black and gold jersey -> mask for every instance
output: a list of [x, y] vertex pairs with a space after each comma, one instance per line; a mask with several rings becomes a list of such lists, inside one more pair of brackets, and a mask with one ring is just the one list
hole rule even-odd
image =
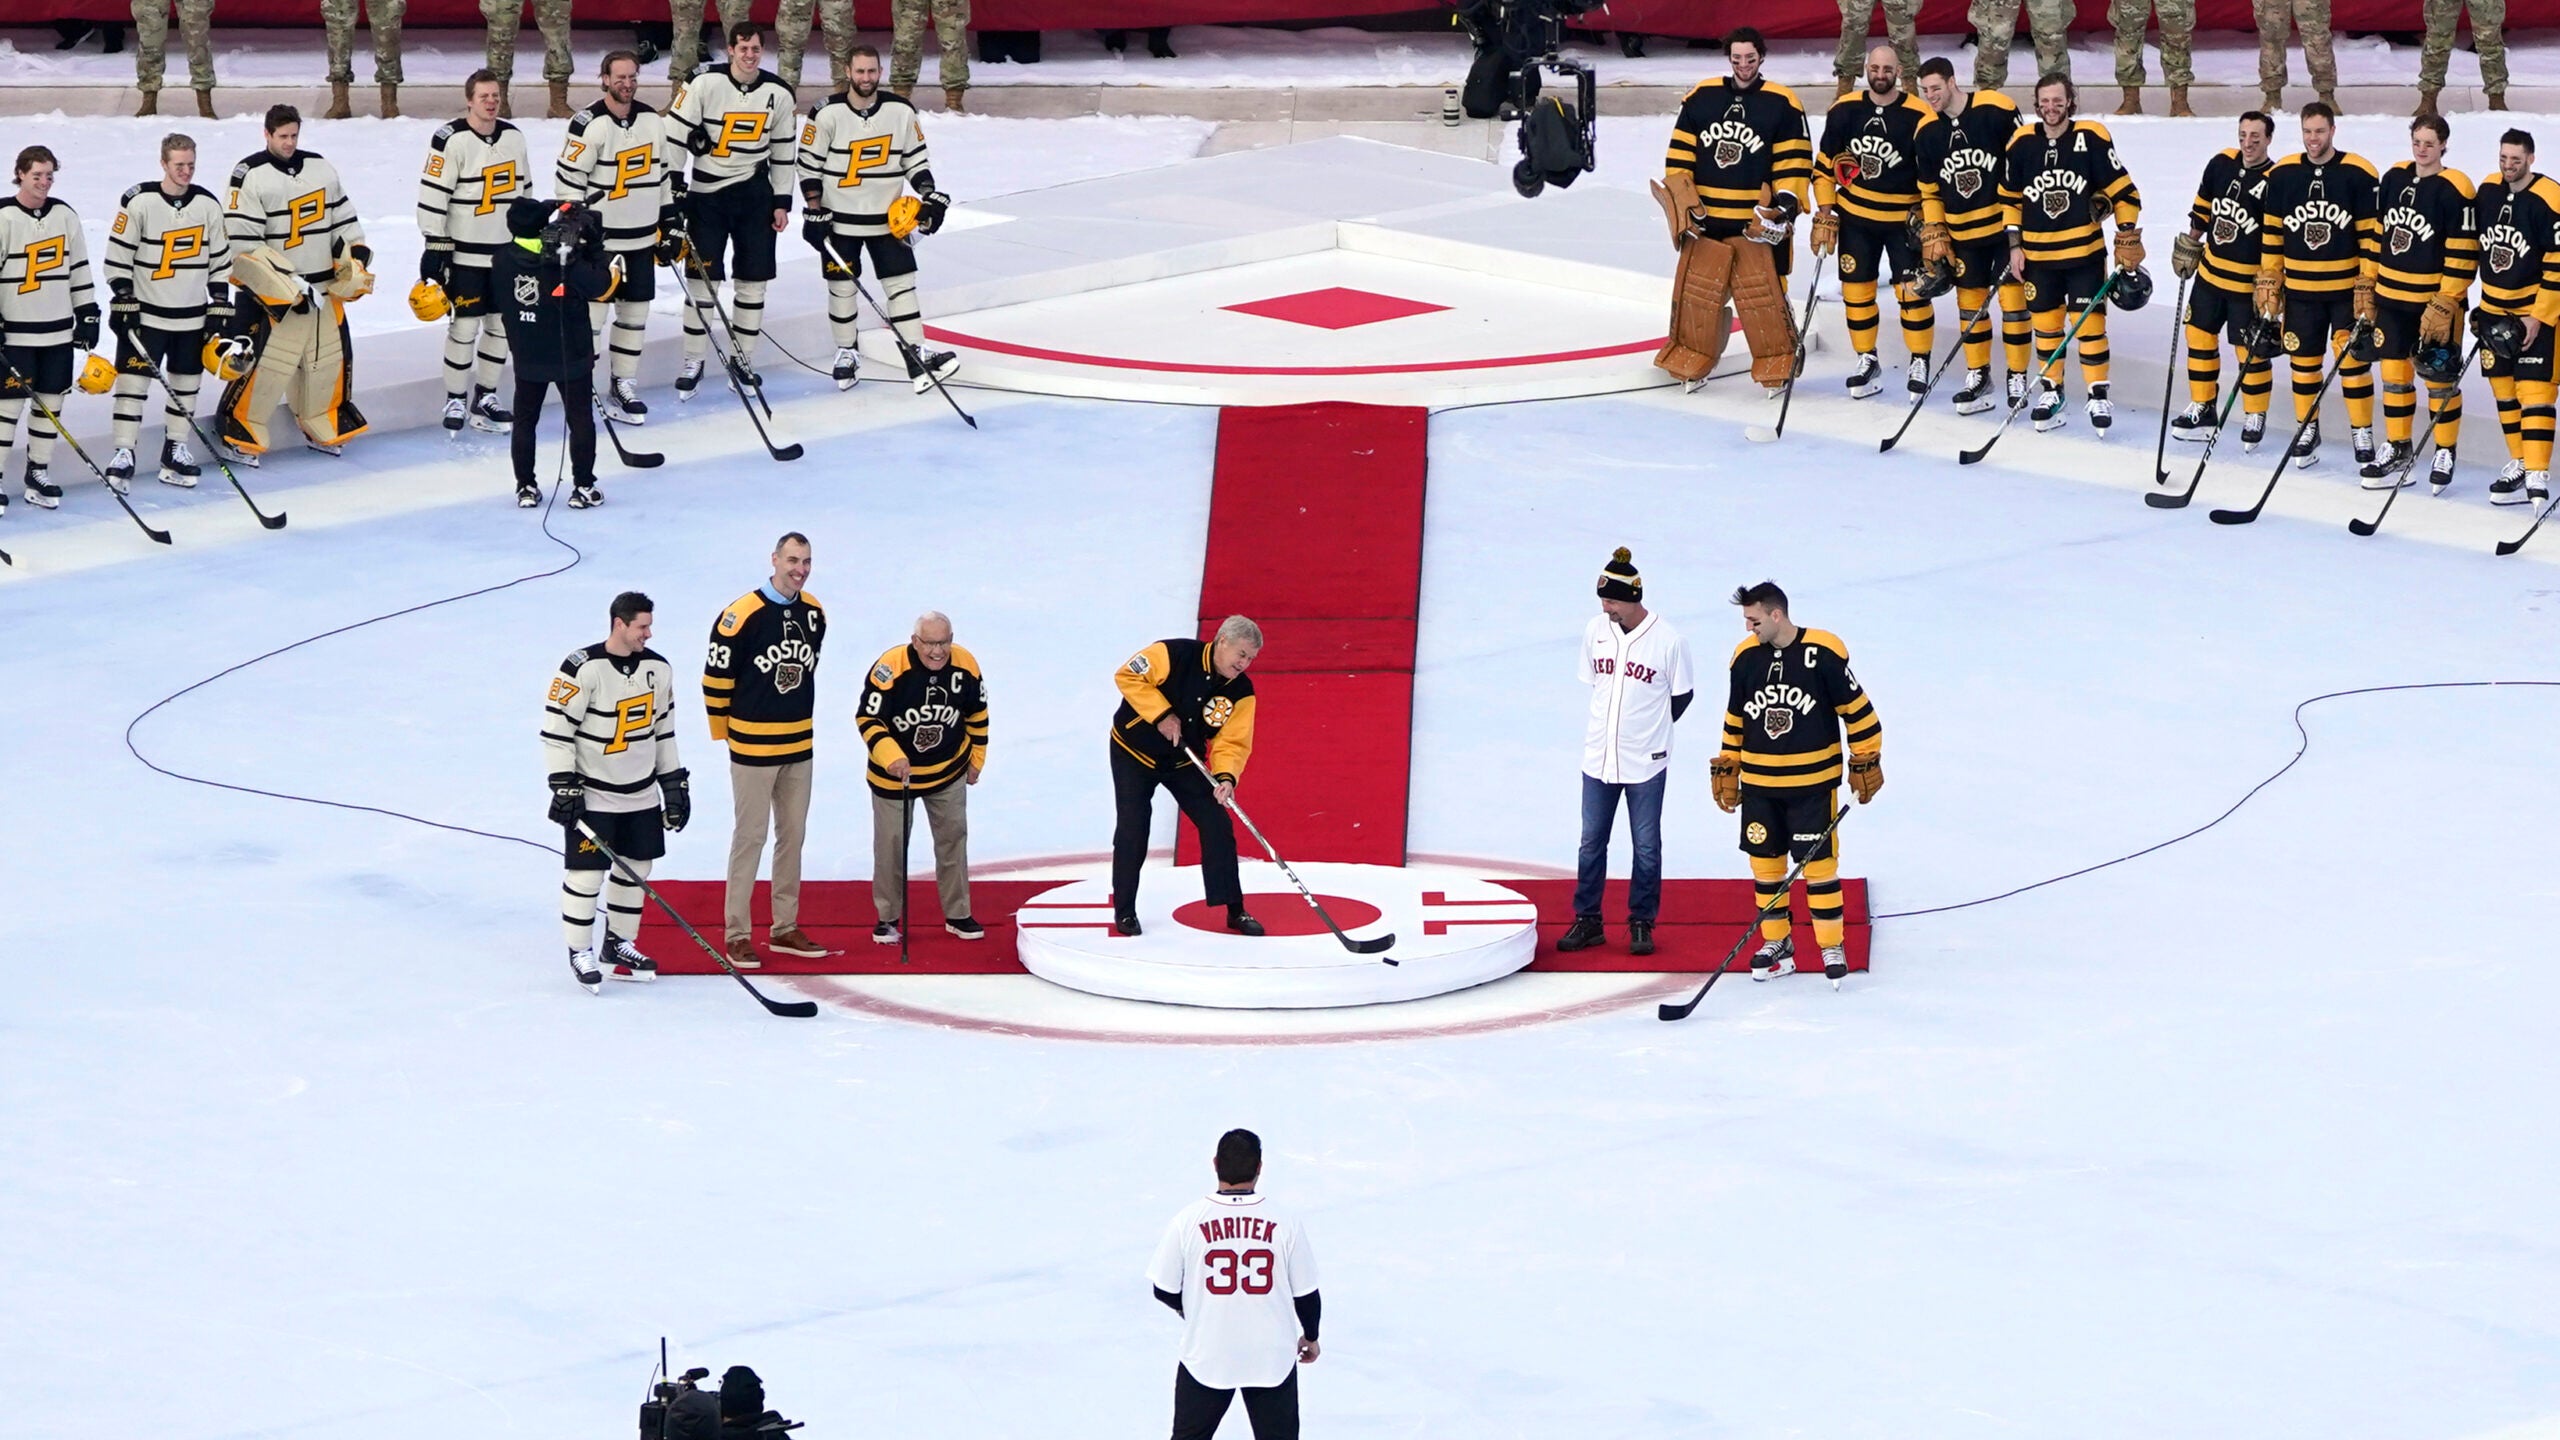
[[1808, 205], [1812, 155], [1807, 123], [1801, 103], [1788, 87], [1764, 80], [1745, 87], [1721, 76], [1698, 84], [1684, 100], [1676, 119], [1666, 156], [1666, 172], [1690, 172], [1710, 220], [1738, 226], [1749, 222], [1764, 193], [1793, 195], [1800, 210]]
[[1213, 646], [1208, 642], [1178, 637], [1154, 643], [1126, 660], [1113, 676], [1122, 698], [1113, 720], [1113, 742], [1146, 767], [1176, 769], [1188, 763], [1178, 748], [1167, 742], [1155, 725], [1168, 711], [1179, 717], [1184, 746], [1203, 756], [1212, 775], [1232, 780], [1241, 775], [1252, 748], [1256, 716], [1253, 686], [1248, 674], [1229, 679], [1218, 674], [1212, 664]]
[[2263, 159], [2256, 167], [2246, 164], [2239, 150], [2226, 147], [2208, 162], [2189, 210], [2188, 231], [2203, 235], [2204, 253], [2199, 273], [2204, 282], [2227, 292], [2246, 294], [2253, 290], [2260, 262], [2265, 207], [2264, 191], [2275, 162]]
[[805, 590], [789, 601], [779, 601], [760, 587], [730, 604], [716, 622], [707, 649], [702, 682], [705, 708], [713, 738], [726, 744], [735, 763], [768, 766], [810, 760], [814, 747], [815, 680], [826, 624], [823, 606]]
[[2466, 297], [2479, 260], [2473, 186], [2466, 175], [2447, 167], [2432, 175], [2419, 175], [2414, 162], [2403, 162], [2384, 174], [2380, 191], [2380, 233], [2377, 293], [2379, 299], [2422, 306], [2440, 292], [2458, 301]]
[[2007, 153], [2002, 195], [2005, 226], [2018, 233], [2028, 263], [2052, 264], [2099, 257], [2107, 247], [2102, 225], [2110, 209], [2119, 228], [2139, 224], [2140, 196], [2105, 127], [2089, 120], [2073, 120], [2059, 136], [2049, 135], [2041, 124], [2030, 126], [2014, 138]]
[[1917, 209], [1925, 221], [1942, 220], [1936, 176], [1922, 164], [1921, 131], [1938, 123], [1938, 114], [1920, 99], [1904, 93], [1882, 103], [1863, 91], [1835, 102], [1829, 111], [1812, 166], [1816, 206], [1836, 206], [1841, 213], [1876, 225], [1903, 225]]
[[869, 752], [868, 779], [874, 793], [893, 798], [901, 794], [900, 782], [884, 767], [902, 757], [910, 763], [908, 794], [930, 793], [985, 768], [989, 719], [982, 668], [966, 648], [952, 645], [947, 663], [939, 670], [926, 667], [911, 643], [883, 652], [868, 674], [856, 721]]
[[2341, 151], [2320, 162], [2298, 153], [2275, 163], [2265, 188], [2261, 272], [2275, 271], [2288, 292], [2316, 294], [2349, 291], [2376, 258], [2379, 238], [2380, 173], [2364, 157]]
[[2519, 189], [2500, 180], [2481, 187], [2475, 198], [2475, 220], [2481, 259], [2479, 273], [2481, 307], [2492, 312], [2540, 317], [2546, 325], [2560, 324], [2560, 184], [2536, 173]]
[[1805, 629], [1784, 647], [1771, 647], [1754, 638], [1739, 644], [1730, 661], [1728, 702], [1720, 753], [1739, 757], [1743, 788], [1785, 790], [1837, 785], [1844, 774], [1843, 740], [1850, 754], [1865, 756], [1881, 753], [1881, 722], [1850, 666], [1845, 644], [1829, 631]]
[[1963, 108], [1920, 132], [1922, 172], [1934, 178], [1951, 239], [1959, 245], [1997, 239], [2004, 225], [1999, 194], [2006, 152], [2023, 120], [2014, 101], [1998, 90], [1982, 89], [1972, 92]]

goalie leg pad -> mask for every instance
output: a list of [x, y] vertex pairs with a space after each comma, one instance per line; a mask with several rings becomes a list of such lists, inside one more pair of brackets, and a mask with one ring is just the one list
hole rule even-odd
[[1784, 283], [1777, 272], [1770, 248], [1735, 237], [1723, 243], [1732, 252], [1731, 293], [1753, 361], [1753, 380], [1764, 386], [1784, 385], [1792, 374], [1797, 343], [1796, 322], [1788, 307]]
[[1653, 363], [1683, 382], [1705, 379], [1720, 358], [1729, 330], [1725, 309], [1730, 279], [1738, 258], [1732, 245], [1695, 239], [1681, 248], [1675, 272], [1669, 332], [1665, 343]]

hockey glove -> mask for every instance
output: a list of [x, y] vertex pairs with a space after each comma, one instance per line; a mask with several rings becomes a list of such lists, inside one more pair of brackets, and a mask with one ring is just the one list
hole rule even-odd
[[81, 350], [94, 350], [100, 338], [101, 314], [99, 307], [92, 304], [75, 308], [72, 338], [74, 346]]
[[690, 821], [692, 804], [689, 787], [689, 770], [679, 769], [659, 777], [662, 799], [662, 823], [667, 832], [681, 832]]
[[2142, 266], [2147, 254], [2139, 229], [2121, 228], [2116, 233], [2113, 246], [2114, 261], [2117, 269], [2131, 271]]
[[706, 127], [696, 125], [689, 128], [685, 142], [687, 149], [696, 156], [707, 155], [714, 147], [714, 141]]
[[431, 245], [422, 251], [419, 266], [419, 277], [421, 281], [434, 284], [442, 289], [446, 286], [453, 253], [449, 247]]
[[937, 233], [945, 219], [950, 203], [949, 197], [938, 190], [928, 190], [920, 199], [919, 230], [928, 235]]
[[1857, 801], [1861, 806], [1871, 800], [1884, 784], [1880, 754], [1853, 755], [1848, 762], [1848, 781]]
[[110, 281], [111, 296], [110, 315], [113, 328], [121, 334], [139, 318], [140, 306], [132, 281], [120, 277]]
[[2356, 319], [2370, 323], [2377, 321], [2375, 297], [2375, 277], [2369, 272], [2359, 276], [2353, 290], [2353, 313]]
[[2461, 298], [2440, 293], [2431, 297], [2419, 319], [2418, 336], [2422, 344], [2436, 344], [2450, 341], [2458, 326], [2462, 308]]
[[228, 287], [218, 283], [208, 284], [208, 302], [206, 316], [206, 331], [212, 335], [222, 335], [229, 331], [234, 322], [235, 314]]
[[1953, 264], [1952, 240], [1948, 227], [1942, 222], [1925, 222], [1920, 229], [1920, 252], [1924, 265]]
[[802, 239], [821, 256], [822, 262], [828, 262], [832, 259], [827, 242], [830, 228], [826, 215], [821, 211], [805, 211], [801, 231]]
[[358, 243], [348, 247], [346, 254], [360, 267], [370, 271], [373, 252], [367, 244]]
[[1817, 213], [1812, 227], [1810, 241], [1812, 252], [1816, 257], [1826, 257], [1835, 252], [1838, 246], [1839, 219], [1836, 210], [1825, 208]]
[[2253, 296], [2253, 307], [2260, 316], [2272, 320], [2280, 319], [2282, 307], [2282, 273], [2273, 269], [2261, 269], [2256, 279]]
[[2203, 243], [2192, 234], [2182, 233], [2173, 240], [2172, 273], [2181, 280], [2191, 280], [2199, 271], [2204, 251]]
[[1740, 802], [1740, 764], [1738, 756], [1730, 754], [1719, 754], [1710, 761], [1711, 790], [1714, 801], [1721, 810], [1731, 813], [1738, 809]]
[[687, 239], [682, 211], [671, 205], [662, 208], [658, 223], [658, 236], [654, 257], [659, 264], [680, 266], [687, 252]]
[[555, 823], [566, 827], [575, 825], [584, 813], [584, 788], [578, 776], [569, 772], [559, 772], [549, 776], [550, 792], [549, 818]]

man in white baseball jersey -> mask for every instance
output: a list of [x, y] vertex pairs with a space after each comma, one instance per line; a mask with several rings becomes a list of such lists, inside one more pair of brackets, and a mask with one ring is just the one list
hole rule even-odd
[[1236, 1390], [1240, 1389], [1256, 1440], [1295, 1440], [1300, 1432], [1296, 1365], [1317, 1361], [1321, 1307], [1315, 1258], [1297, 1219], [1255, 1192], [1263, 1159], [1256, 1134], [1235, 1128], [1221, 1137], [1213, 1160], [1220, 1188], [1175, 1216], [1148, 1270], [1156, 1298], [1185, 1319], [1184, 1343], [1177, 1370], [1172, 1440], [1212, 1440]]
[[1592, 693], [1586, 737], [1574, 922], [1556, 946], [1561, 952], [1594, 948], [1606, 940], [1601, 914], [1612, 825], [1622, 795], [1627, 809], [1633, 852], [1627, 914], [1631, 954], [1651, 955], [1660, 895], [1660, 820], [1674, 725], [1695, 696], [1690, 657], [1685, 641], [1665, 618], [1643, 607], [1643, 584], [1626, 547], [1619, 547], [1601, 574], [1597, 585], [1602, 614], [1591, 619], [1582, 642], [1578, 673]]

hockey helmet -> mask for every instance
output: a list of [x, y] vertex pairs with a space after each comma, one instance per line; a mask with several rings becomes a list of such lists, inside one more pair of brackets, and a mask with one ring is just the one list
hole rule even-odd
[[435, 281], [422, 279], [413, 286], [408, 296], [409, 307], [416, 318], [424, 323], [444, 319], [451, 311], [449, 296]]
[[2154, 282], [2144, 267], [2137, 265], [2118, 272], [2110, 296], [2111, 302], [2117, 309], [2129, 312], [2142, 310], [2151, 300], [2154, 292]]
[[92, 395], [105, 395], [112, 390], [116, 377], [115, 367], [99, 355], [90, 352], [85, 358], [77, 382], [79, 390]]
[[2520, 356], [2524, 348], [2524, 328], [2518, 317], [2484, 311], [2474, 311], [2472, 319], [2473, 330], [2481, 349], [2500, 360], [2512, 362]]
[[1897, 283], [1897, 292], [1909, 301], [1923, 303], [1932, 301], [1951, 292], [1957, 286], [1955, 267], [1945, 259], [1931, 262], [1923, 262], [1918, 271]]
[[208, 337], [202, 355], [203, 370], [226, 384], [240, 379], [245, 372], [249, 350], [245, 340]]
[[2431, 385], [2447, 385], [2459, 383], [2465, 359], [2448, 339], [2423, 345], [2414, 353], [2414, 367], [2418, 378]]
[[916, 196], [904, 195], [891, 202], [886, 215], [886, 225], [894, 238], [907, 239], [918, 229], [921, 216], [921, 203]]
[[2248, 354], [2262, 358], [2271, 358], [2283, 350], [2282, 332], [2278, 322], [2268, 317], [2252, 314], [2235, 324], [2233, 336], [2235, 346]]

